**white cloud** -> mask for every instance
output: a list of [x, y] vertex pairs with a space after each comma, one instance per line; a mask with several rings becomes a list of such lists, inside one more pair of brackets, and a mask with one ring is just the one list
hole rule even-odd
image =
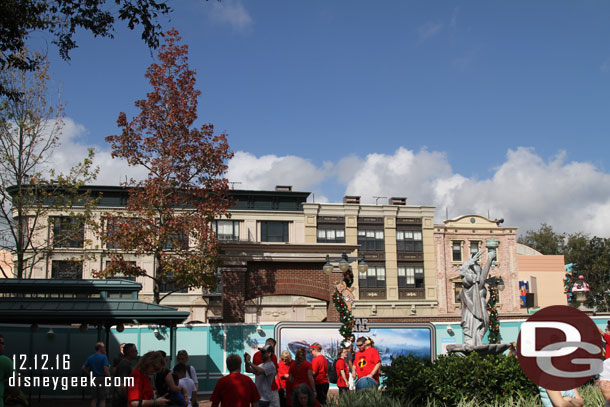
[[[550, 159], [543, 159], [533, 149], [521, 147], [508, 151], [504, 162], [492, 171], [492, 176], [484, 179], [469, 178], [453, 171], [445, 153], [425, 150], [415, 151], [400, 147], [392, 154], [370, 154], [365, 157], [347, 156], [334, 165], [326, 163], [319, 167], [303, 157], [267, 155], [258, 157], [248, 152], [238, 151], [229, 162], [227, 177], [230, 181], [237, 182], [236, 189], [272, 189], [277, 185], [293, 185], [293, 190], [313, 191], [316, 202], [327, 202], [329, 193], [323, 186], [330, 181], [345, 185], [345, 195], [360, 195], [363, 203], [375, 203], [373, 196], [406, 196], [409, 204], [436, 205], [436, 222], [442, 222], [447, 208], [450, 218], [471, 213], [505, 219], [505, 225], [518, 227], [522, 233], [529, 229], [537, 229], [542, 222], [547, 222], [558, 232], [584, 232], [600, 236], [610, 236], [610, 175], [590, 163], [566, 161], [566, 153], [562, 152]], [[82, 140], [87, 130], [70, 119], [66, 119], [59, 146], [50, 158], [49, 165], [62, 173], [86, 157], [88, 145]], [[143, 179], [146, 175], [145, 170], [128, 166], [124, 161], [111, 158], [109, 146], [96, 146], [95, 165], [100, 166], [100, 173], [95, 183], [99, 185], [116, 185], [128, 178]]]
[[317, 167], [308, 160], [294, 156], [284, 156], [266, 155], [258, 157], [246, 152], [238, 151], [230, 161], [227, 176], [230, 182], [239, 182], [235, 185], [235, 189], [272, 189], [277, 185], [292, 185], [294, 190], [308, 191], [323, 181], [326, 176], [326, 169]]
[[69, 118], [65, 118], [63, 128], [59, 140], [60, 145], [52, 154], [49, 159], [48, 165], [58, 173], [68, 173], [71, 168], [87, 157], [89, 147], [93, 147], [95, 151], [95, 155], [93, 165], [99, 167], [100, 171], [94, 183], [98, 185], [118, 185], [126, 180], [126, 177], [138, 180], [144, 179], [148, 173], [143, 168], [131, 167], [127, 165], [126, 161], [112, 158], [109, 146], [91, 146], [84, 143], [82, 139], [87, 132], [86, 128]]
[[429, 39], [437, 35], [441, 32], [443, 28], [443, 24], [438, 22], [428, 22], [417, 28], [418, 39], [420, 43]]
[[214, 1], [209, 13], [209, 17], [214, 21], [230, 24], [235, 30], [243, 31], [251, 27], [253, 23], [253, 19], [240, 1], [223, 0], [222, 2]]
[[372, 196], [407, 196], [410, 204], [436, 205], [436, 222], [443, 221], [446, 207], [451, 217], [474, 213], [485, 216], [489, 213], [492, 218], [505, 218], [506, 225], [519, 227], [522, 232], [528, 229], [537, 229], [542, 222], [550, 223], [557, 231], [573, 232], [580, 231], [607, 237], [610, 227], [610, 175], [585, 162], [566, 162], [564, 152], [546, 161], [531, 149], [522, 147], [508, 151], [505, 162], [495, 170], [492, 178], [479, 180], [465, 177], [452, 171], [446, 156], [442, 153], [423, 150], [416, 153], [401, 147], [392, 155], [371, 154], [366, 157], [361, 168], [354, 175], [347, 185], [347, 195], [361, 195], [362, 202], [373, 202]]

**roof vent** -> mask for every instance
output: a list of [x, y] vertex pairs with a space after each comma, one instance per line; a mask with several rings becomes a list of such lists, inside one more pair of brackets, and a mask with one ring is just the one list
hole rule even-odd
[[391, 197], [389, 200], [389, 204], [392, 205], [400, 205], [405, 206], [407, 201], [407, 198], [405, 197]]
[[348, 204], [360, 204], [360, 196], [344, 196], [343, 201], [343, 203]]
[[292, 190], [292, 186], [280, 185], [276, 185], [275, 187], [275, 191], [278, 192], [291, 192]]

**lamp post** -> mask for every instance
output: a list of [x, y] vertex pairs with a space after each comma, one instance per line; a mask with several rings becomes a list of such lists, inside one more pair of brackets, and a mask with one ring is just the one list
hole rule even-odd
[[[326, 262], [323, 267], [323, 271], [330, 275], [334, 271], [334, 267], [330, 262], [339, 262], [339, 269], [343, 274], [352, 269], [350, 263], [357, 260], [358, 262], [358, 270], [360, 273], [364, 273], [368, 271], [368, 265], [365, 263], [364, 256], [353, 257], [349, 257], [344, 251], [340, 257], [336, 258], [331, 258], [328, 254], [326, 257]], [[348, 287], [352, 285], [349, 283]]]
[[589, 284], [585, 282], [584, 276], [580, 275], [574, 285], [572, 291], [575, 297], [575, 300], [579, 305], [578, 309], [583, 312], [587, 310], [584, 304], [587, 299], [587, 293], [590, 292]]

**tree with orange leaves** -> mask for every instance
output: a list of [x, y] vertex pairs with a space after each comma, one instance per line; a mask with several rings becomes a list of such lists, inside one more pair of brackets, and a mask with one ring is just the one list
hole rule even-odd
[[[158, 62], [151, 65], [144, 74], [152, 87], [146, 98], [134, 102], [140, 113], [129, 122], [126, 113], [120, 113], [117, 123], [122, 130], [120, 134], [105, 138], [112, 146], [112, 156], [126, 159], [130, 166], [142, 166], [148, 170], [148, 177], [142, 181], [131, 180], [124, 184], [129, 194], [125, 212], [108, 216], [101, 228], [102, 241], [119, 250], [111, 251], [109, 265], [98, 275], [106, 277], [122, 274], [128, 276], [146, 276], [154, 281], [154, 302], [158, 303], [171, 293], [185, 288], [214, 287], [217, 263], [217, 242], [211, 226], [212, 220], [226, 213], [229, 202], [227, 196], [228, 184], [224, 176], [227, 166], [226, 161], [232, 157], [226, 134], [214, 135], [213, 124], [206, 124], [196, 127], [198, 97], [202, 93], [195, 89], [195, 72], [188, 67], [188, 46], [180, 44], [180, 34], [174, 29], [165, 34], [165, 43], [159, 48]], [[124, 254], [154, 257], [154, 269], [152, 273], [125, 260]], [[162, 294], [160, 288], [163, 284], [173, 286]]]

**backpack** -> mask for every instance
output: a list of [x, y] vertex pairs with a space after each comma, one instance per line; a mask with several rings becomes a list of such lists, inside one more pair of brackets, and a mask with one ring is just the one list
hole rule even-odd
[[334, 360], [333, 361], [331, 367], [328, 372], [328, 378], [330, 383], [335, 384], [337, 383], [338, 377], [336, 367], [337, 359], [336, 359]]

